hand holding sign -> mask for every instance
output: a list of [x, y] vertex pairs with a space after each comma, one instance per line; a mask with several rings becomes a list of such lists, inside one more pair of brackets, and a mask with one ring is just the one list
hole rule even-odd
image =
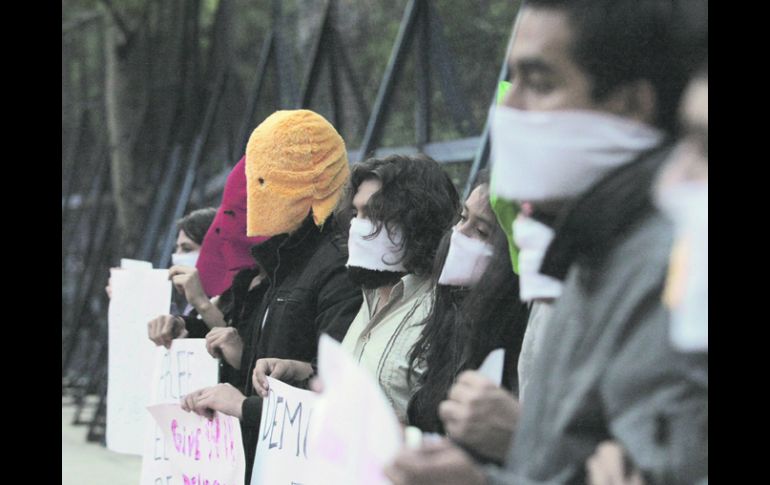
[[196, 309], [200, 309], [210, 301], [204, 292], [198, 271], [195, 267], [175, 265], [169, 268], [169, 278], [172, 282], [175, 288], [180, 294], [184, 295], [186, 300]]
[[[330, 337], [323, 335], [320, 340], [318, 366], [320, 375], [324, 380], [324, 391], [320, 394], [292, 387], [273, 378], [277, 373], [303, 381], [312, 371], [310, 365], [302, 362], [273, 359], [262, 359], [254, 372], [255, 387], [268, 390], [263, 402], [259, 439], [251, 484], [300, 483], [308, 484], [343, 483], [375, 485], [388, 485], [383, 469], [396, 455], [403, 441], [400, 425], [393, 410], [375, 380], [363, 369]], [[259, 384], [261, 379], [267, 380], [267, 384]]]
[[269, 388], [267, 376], [272, 378], [289, 384], [303, 382], [312, 376], [314, 372], [311, 364], [304, 362], [294, 360], [270, 358], [264, 358], [258, 360], [255, 365], [252, 377], [252, 382], [255, 389], [260, 396], [267, 397]]
[[444, 424], [448, 436], [484, 456], [502, 461], [505, 457], [518, 421], [520, 409], [518, 400], [510, 393], [476, 371], [465, 371], [459, 376], [455, 385], [451, 388], [447, 399], [439, 405], [439, 416]]
[[192, 412], [212, 420], [217, 411], [240, 419], [242, 415], [242, 409], [243, 401], [247, 398], [237, 389], [228, 383], [226, 384], [220, 384], [189, 393], [182, 400], [181, 406], [184, 411]]
[[207, 334], [205, 338], [207, 350], [212, 357], [224, 359], [230, 366], [236, 369], [240, 369], [242, 352], [243, 352], [243, 342], [236, 328], [232, 327], [213, 327]]
[[185, 326], [185, 322], [183, 318], [179, 316], [171, 315], [161, 315], [151, 320], [148, 324], [148, 336], [150, 340], [158, 346], [163, 346], [169, 349], [174, 339], [179, 338], [185, 338], [188, 334]]

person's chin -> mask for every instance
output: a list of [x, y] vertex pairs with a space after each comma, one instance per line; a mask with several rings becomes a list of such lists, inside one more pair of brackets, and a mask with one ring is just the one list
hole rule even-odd
[[406, 274], [402, 272], [388, 271], [373, 270], [365, 268], [352, 266], [348, 266], [347, 269], [349, 277], [353, 282], [365, 289], [374, 289], [382, 287], [390, 286], [394, 285]]

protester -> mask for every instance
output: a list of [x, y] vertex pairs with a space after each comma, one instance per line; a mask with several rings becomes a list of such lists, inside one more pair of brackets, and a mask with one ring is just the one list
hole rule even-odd
[[[660, 301], [671, 238], [670, 226], [655, 210], [649, 195], [654, 176], [670, 150], [665, 141], [675, 122], [676, 107], [692, 65], [686, 42], [707, 41], [707, 29], [690, 31], [686, 17], [696, 2], [612, 0], [531, 0], [522, 8], [509, 58], [512, 85], [503, 106], [495, 110], [491, 132], [493, 165], [498, 195], [533, 205], [533, 210], [554, 218], [555, 232], [539, 271], [565, 282], [545, 331], [543, 347], [535, 362], [532, 379], [504, 468], [489, 465], [479, 468], [465, 452], [447, 441], [401, 453], [387, 472], [393, 483], [577, 483], [585, 481], [585, 462], [603, 438], [612, 435], [626, 446], [630, 459], [653, 483], [691, 483], [707, 473], [702, 449], [691, 445], [703, 440], [703, 424], [707, 417], [707, 390], [696, 380], [697, 370], [686, 364], [667, 344], [667, 315]], [[457, 385], [449, 392], [454, 412], [441, 413], [444, 421], [467, 417], [483, 392], [484, 385], [464, 386]]]

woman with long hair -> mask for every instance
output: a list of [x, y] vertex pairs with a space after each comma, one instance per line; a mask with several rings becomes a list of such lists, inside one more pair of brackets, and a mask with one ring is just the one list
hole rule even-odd
[[424, 366], [427, 370], [419, 378], [419, 388], [410, 401], [408, 408], [409, 423], [425, 431], [444, 433], [443, 425], [438, 416], [438, 404], [444, 400], [457, 375], [464, 370], [478, 368], [491, 350], [503, 347], [506, 351], [502, 386], [516, 394], [518, 390], [517, 362], [529, 312], [528, 308], [519, 298], [518, 278], [512, 269], [506, 237], [496, 220], [489, 203], [489, 176], [487, 170], [478, 174], [474, 189], [464, 204], [461, 220], [442, 238], [435, 260], [433, 274], [436, 284], [434, 303], [420, 335], [410, 354], [410, 366]]

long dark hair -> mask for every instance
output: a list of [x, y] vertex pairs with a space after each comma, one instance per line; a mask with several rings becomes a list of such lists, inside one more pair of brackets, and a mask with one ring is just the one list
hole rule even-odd
[[340, 229], [347, 230], [354, 215], [353, 199], [360, 184], [369, 179], [379, 179], [383, 187], [373, 194], [367, 204], [368, 213], [375, 226], [374, 237], [385, 227], [391, 234], [393, 228], [398, 227], [403, 237], [401, 244], [404, 250], [402, 262], [408, 272], [421, 276], [430, 274], [437, 247], [443, 235], [456, 221], [460, 205], [459, 196], [450, 178], [436, 161], [424, 155], [414, 156], [393, 155], [382, 159], [372, 158], [351, 167], [351, 175], [342, 198], [335, 212]]
[[[438, 405], [446, 396], [458, 373], [466, 369], [476, 369], [491, 350], [503, 346], [506, 350], [506, 366], [504, 374], [504, 386], [515, 392], [519, 391], [516, 367], [529, 312], [526, 306], [519, 298], [518, 277], [513, 273], [505, 234], [497, 224], [488, 242], [495, 248], [493, 258], [481, 279], [473, 288], [461, 288], [437, 284], [448, 252], [451, 232], [445, 234], [438, 248], [433, 270], [433, 276], [436, 286], [434, 302], [430, 313], [426, 319], [420, 336], [410, 352], [409, 360], [410, 370], [423, 365], [426, 369], [419, 379], [419, 388], [410, 400], [407, 411], [410, 424], [418, 426], [424, 431], [443, 432], [443, 425], [437, 415]], [[474, 186], [488, 184], [488, 172], [481, 171]]]

